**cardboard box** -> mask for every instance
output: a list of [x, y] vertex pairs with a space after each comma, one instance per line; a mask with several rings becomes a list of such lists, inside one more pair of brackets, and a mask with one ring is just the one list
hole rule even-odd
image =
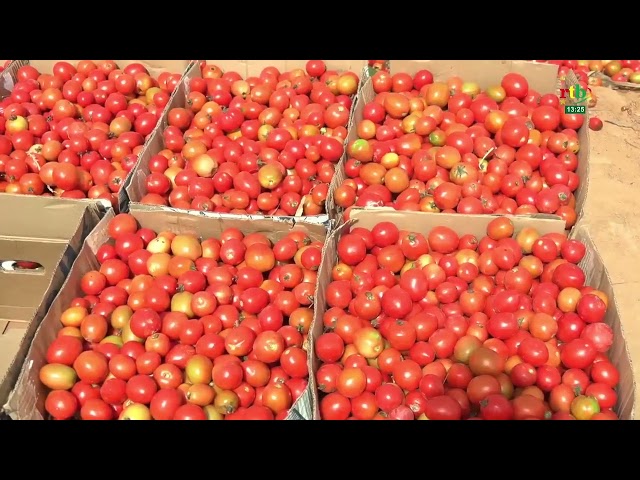
[[[46, 349], [61, 328], [60, 315], [66, 309], [73, 298], [81, 295], [80, 280], [84, 273], [98, 267], [95, 255], [100, 246], [108, 239], [108, 224], [115, 214], [111, 209], [85, 241], [69, 274], [36, 333], [25, 360], [23, 369], [4, 410], [14, 419], [31, 420], [41, 420], [44, 416], [44, 403], [47, 393], [45, 387], [40, 384], [38, 377], [39, 370], [45, 363]], [[138, 221], [141, 226], [158, 232], [168, 230], [178, 233], [192, 233], [205, 238], [216, 237], [226, 228], [235, 227], [246, 233], [260, 232], [266, 234], [272, 241], [276, 241], [292, 230], [305, 230], [313, 240], [324, 241], [327, 233], [324, 227], [303, 222], [296, 222], [263, 218], [250, 218], [243, 216], [224, 218], [212, 216], [200, 217], [185, 213], [161, 211], [134, 207], [130, 212]], [[307, 390], [292, 406], [288, 419], [294, 420], [309, 420], [313, 418], [311, 392]]]
[[[149, 159], [164, 148], [162, 133], [168, 124], [167, 117], [169, 111], [173, 108], [185, 106], [189, 92], [189, 83], [192, 78], [201, 78], [199, 61], [195, 61], [187, 70], [181, 83], [172, 97], [159, 123], [160, 127], [156, 131], [153, 137], [149, 139], [148, 146], [140, 157], [138, 164], [129, 178], [131, 179], [125, 187], [127, 195], [132, 203], [138, 203], [146, 193], [145, 180], [149, 173]], [[252, 76], [258, 76], [263, 69], [268, 66], [274, 66], [282, 71], [286, 71], [297, 68], [305, 68], [306, 60], [206, 60], [207, 63], [217, 65], [224, 71], [235, 71], [245, 78]], [[362, 60], [326, 60], [327, 68], [339, 71], [352, 71], [358, 74], [367, 62]], [[302, 203], [297, 216], [315, 223], [326, 223], [329, 218], [328, 214], [313, 216], [302, 216]], [[208, 215], [208, 212], [194, 211], [199, 215]], [[329, 190], [336, 189], [333, 181]], [[355, 101], [349, 119], [353, 116]]]
[[[17, 80], [17, 73], [20, 67], [27, 65], [31, 65], [37, 69], [42, 73], [50, 73], [55, 63], [62, 60], [14, 60], [0, 75], [0, 98], [10, 95]], [[133, 63], [142, 63], [147, 69], [153, 78], [157, 78], [159, 74], [164, 72], [185, 74], [184, 73], [192, 62], [188, 60], [115, 60], [118, 66], [122, 68]], [[121, 211], [127, 211], [129, 199], [126, 196], [126, 186], [131, 182], [131, 172], [125, 180], [124, 187], [120, 190], [118, 203]], [[108, 200], [82, 200], [85, 202], [96, 203], [102, 203], [109, 207]], [[76, 65], [79, 60], [63, 60]]]
[[[99, 205], [77, 202], [72, 200], [25, 196], [19, 199], [13, 196], [0, 195], [0, 210], [2, 214], [0, 225], [0, 405], [4, 404], [17, 377], [36, 329], [65, 279], [84, 239], [98, 222], [101, 214]], [[23, 266], [32, 268], [21, 268], [15, 261], [34, 262]]]
[[[580, 264], [586, 275], [586, 284], [603, 291], [609, 298], [609, 307], [605, 320], [614, 330], [614, 342], [609, 352], [610, 359], [620, 372], [620, 381], [618, 389], [618, 404], [616, 410], [621, 419], [636, 419], [636, 384], [631, 360], [632, 356], [626, 343], [611, 281], [588, 233], [584, 227], [579, 227], [573, 230], [572, 237], [585, 243], [588, 253]], [[440, 214], [434, 215], [421, 212], [410, 212], [353, 209], [349, 225], [360, 226], [370, 229], [381, 221], [391, 221], [399, 228], [426, 234], [435, 226], [448, 226], [460, 234], [472, 234], [480, 238], [485, 236], [486, 226], [495, 217], [488, 215], [472, 215]], [[324, 290], [331, 279], [331, 271], [337, 260], [337, 241], [348, 226], [343, 225], [331, 233], [325, 244], [323, 259], [318, 278], [319, 286], [313, 323], [309, 335], [310, 342], [314, 344], [315, 339], [323, 333], [323, 316], [326, 309]], [[532, 220], [518, 216], [511, 217], [517, 232], [526, 227], [536, 228], [541, 234], [552, 233], [563, 233], [564, 229], [554, 220], [536, 219]], [[319, 400], [314, 374], [311, 378], [310, 387], [314, 401], [314, 419], [319, 419]], [[320, 363], [315, 356], [315, 351], [310, 351], [309, 371], [316, 372]]]
[[[432, 72], [435, 81], [444, 81], [455, 74], [466, 80], [478, 83], [483, 90], [494, 85], [499, 85], [503, 76], [510, 72], [520, 73], [528, 80], [530, 87], [542, 94], [556, 92], [559, 86], [556, 65], [523, 61], [497, 60], [390, 60], [390, 73], [405, 72], [412, 75], [424, 68]], [[576, 192], [576, 212], [580, 218], [588, 188], [589, 150], [588, 115], [587, 111], [583, 128], [579, 130], [580, 149], [578, 156], [579, 164], [576, 172], [582, 183]], [[372, 83], [369, 78], [362, 86], [355, 105], [348, 135], [347, 143], [357, 139], [356, 125], [363, 119], [363, 107], [376, 98]], [[342, 216], [333, 199], [334, 190], [330, 189], [327, 201], [327, 210], [331, 219], [339, 220]], [[335, 185], [339, 186], [346, 177], [344, 170], [345, 155], [336, 169]], [[571, 71], [566, 80], [567, 85], [573, 85], [578, 81]]]

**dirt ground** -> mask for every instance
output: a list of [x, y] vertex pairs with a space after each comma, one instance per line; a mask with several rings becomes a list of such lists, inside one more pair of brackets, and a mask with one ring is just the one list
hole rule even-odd
[[600, 87], [593, 89], [599, 103], [589, 112], [603, 120], [604, 128], [598, 132], [590, 131], [590, 170], [588, 191], [581, 222], [588, 230], [603, 260], [614, 288], [614, 294], [635, 372], [636, 384], [636, 397], [640, 403], [640, 325], [637, 320], [640, 316], [640, 260], [640, 199], [636, 196], [640, 188], [640, 92], [623, 91]]

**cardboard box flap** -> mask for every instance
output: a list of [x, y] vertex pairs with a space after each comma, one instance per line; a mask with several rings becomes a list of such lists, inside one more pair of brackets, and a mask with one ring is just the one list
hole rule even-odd
[[[0, 320], [28, 322], [32, 319], [54, 277], [58, 265], [65, 255], [67, 248], [67, 242], [51, 242], [7, 239], [0, 239]], [[11, 261], [25, 261], [38, 263], [42, 268], [28, 269], [14, 269]]]
[[[291, 231], [301, 229], [307, 231], [311, 239], [315, 241], [324, 241], [326, 234], [326, 228], [322, 225], [317, 225], [306, 222], [281, 220], [260, 216], [222, 214], [206, 215], [193, 215], [187, 212], [164, 209], [160, 210], [156, 208], [142, 208], [133, 204], [131, 211], [144, 226], [158, 232], [165, 230], [177, 231], [184, 233], [198, 234], [203, 238], [217, 237], [225, 228], [238, 228], [247, 233], [263, 233], [272, 241], [282, 237]], [[107, 239], [102, 235], [97, 235], [100, 229], [96, 227], [96, 235], [92, 234], [88, 237], [87, 242], [92, 243], [96, 241], [98, 247]], [[161, 211], [163, 215], [157, 215]], [[201, 221], [204, 217], [206, 222]]]
[[[70, 241], [75, 235], [88, 204], [74, 200], [56, 198], [19, 195], [14, 196], [0, 195], [0, 209], [3, 218], [0, 222], [0, 237], [10, 237]], [[98, 215], [99, 207], [95, 206], [91, 210], [94, 215]]]
[[546, 218], [522, 216], [467, 214], [468, 215], [406, 211], [398, 211], [388, 207], [380, 208], [353, 208], [350, 212], [350, 219], [360, 226], [370, 229], [378, 223], [384, 221], [393, 222], [400, 230], [419, 231], [425, 233], [437, 226], [446, 226], [461, 234], [472, 234], [479, 238], [485, 237], [487, 224], [496, 217], [507, 216], [513, 221], [516, 232], [525, 227], [534, 227], [541, 235], [549, 233], [564, 233], [564, 222], [554, 217]]
[[[2, 231], [5, 235], [0, 238], [0, 259], [4, 260], [0, 274], [0, 349], [3, 353], [0, 357], [0, 403], [4, 403], [19, 374], [34, 333], [68, 274], [85, 237], [98, 222], [102, 212], [98, 204], [65, 199], [19, 196], [19, 198], [0, 195], [0, 205], [3, 215], [21, 213], [9, 222], [2, 222]], [[38, 262], [42, 267], [32, 270], [33, 265], [14, 265], [15, 260]], [[7, 236], [15, 232], [22, 236], [16, 237]], [[38, 235], [44, 238], [33, 238]]]
[[[304, 69], [308, 60], [206, 60], [207, 63], [215, 65], [219, 67], [224, 71], [234, 71], [246, 78], [252, 76], [259, 76], [263, 69], [270, 66], [276, 67], [281, 72], [288, 71], [299, 68]], [[367, 60], [324, 60], [328, 70], [335, 70], [339, 72], [351, 71], [360, 77], [363, 67], [367, 65]]]
[[405, 72], [412, 75], [423, 69], [429, 70], [433, 75], [435, 81], [443, 81], [452, 76], [458, 76], [466, 81], [478, 83], [484, 89], [499, 84], [502, 77], [506, 74], [512, 72], [523, 74], [529, 83], [530, 87], [542, 94], [555, 92], [557, 79], [557, 67], [551, 64], [530, 62], [521, 60], [390, 60], [390, 70], [392, 74], [399, 72]]

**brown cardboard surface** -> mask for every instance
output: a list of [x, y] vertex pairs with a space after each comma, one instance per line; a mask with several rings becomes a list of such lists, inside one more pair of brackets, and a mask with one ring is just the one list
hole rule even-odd
[[[492, 217], [484, 215], [466, 216], [451, 214], [427, 214], [420, 212], [403, 212], [379, 209], [374, 210], [354, 209], [351, 215], [351, 221], [332, 232], [326, 241], [318, 279], [320, 287], [316, 298], [314, 318], [309, 337], [312, 344], [317, 337], [323, 333], [323, 316], [326, 309], [324, 294], [324, 288], [331, 280], [331, 269], [337, 261], [337, 242], [348, 225], [361, 226], [370, 228], [381, 221], [391, 221], [401, 229], [427, 233], [433, 228], [441, 225], [448, 226], [460, 234], [472, 234], [483, 236]], [[629, 345], [625, 340], [625, 332], [618, 313], [618, 304], [611, 282], [597, 250], [586, 229], [578, 226], [573, 232], [573, 237], [585, 242], [589, 253], [580, 265], [585, 270], [587, 284], [603, 291], [609, 296], [609, 307], [605, 321], [614, 329], [615, 339], [610, 352], [611, 360], [620, 371], [621, 377], [618, 393], [619, 397], [617, 411], [622, 419], [635, 419], [637, 386], [634, 378]], [[512, 217], [516, 232], [525, 227], [537, 228], [541, 233], [564, 232], [563, 226], [553, 221], [543, 222], [536, 218], [534, 222], [529, 219], [521, 217]], [[317, 388], [313, 375], [308, 388], [312, 389], [314, 402], [314, 419], [320, 419]], [[312, 350], [309, 360], [309, 371], [316, 372], [320, 364]], [[640, 341], [632, 341], [634, 346], [638, 346]], [[636, 291], [635, 298], [639, 298]]]
[[[465, 80], [477, 82], [484, 89], [493, 85], [499, 85], [503, 76], [510, 72], [518, 72], [527, 78], [529, 85], [540, 93], [556, 92], [558, 87], [557, 69], [554, 65], [524, 61], [492, 60], [390, 60], [390, 73], [403, 72], [413, 74], [423, 69], [431, 70], [435, 81], [444, 81], [455, 74]], [[578, 131], [581, 148], [578, 154], [579, 165], [576, 172], [581, 180], [581, 185], [576, 192], [576, 212], [580, 217], [588, 187], [588, 177], [589, 159], [588, 152], [589, 140], [587, 111], [584, 126]], [[352, 117], [348, 131], [347, 143], [358, 139], [356, 127], [363, 118], [364, 106], [375, 99], [376, 95], [371, 80], [367, 78], [362, 85], [353, 109]], [[339, 221], [341, 214], [333, 199], [334, 190], [346, 179], [344, 168], [347, 156], [345, 154], [336, 169], [336, 173], [327, 200], [327, 210], [332, 220]], [[566, 80], [566, 85], [573, 85], [578, 81], [571, 71]], [[530, 218], [550, 218], [545, 215], [535, 215]]]
[[[36, 333], [30, 349], [27, 354], [23, 369], [19, 376], [5, 409], [15, 419], [43, 419], [44, 403], [47, 391], [39, 384], [38, 375], [40, 368], [44, 365], [47, 347], [56, 336], [61, 327], [59, 320], [61, 313], [67, 308], [74, 297], [81, 295], [80, 280], [84, 273], [99, 266], [95, 256], [96, 251], [108, 238], [107, 224], [115, 214], [110, 210], [85, 241], [74, 265]], [[211, 216], [201, 217], [182, 212], [173, 212], [133, 208], [130, 213], [137, 219], [141, 226], [156, 231], [170, 230], [177, 233], [192, 233], [204, 238], [218, 236], [224, 229], [234, 227], [246, 233], [260, 232], [266, 234], [272, 241], [276, 241], [292, 230], [305, 230], [313, 240], [324, 241], [326, 236], [325, 226], [311, 224], [299, 221], [294, 224], [265, 218], [250, 218], [243, 216], [224, 218]], [[288, 419], [309, 420], [313, 417], [311, 393], [308, 389], [294, 404]]]
[[[16, 75], [19, 68], [25, 65], [32, 65], [41, 72], [51, 72], [54, 64], [59, 61], [66, 61], [76, 65], [79, 60], [14, 60], [0, 75], [0, 99], [10, 94], [17, 79]], [[140, 63], [144, 65], [152, 76], [156, 79], [159, 74], [164, 72], [184, 74], [193, 61], [188, 60], [115, 60], [116, 64], [121, 68], [133, 63]], [[121, 211], [126, 211], [129, 200], [126, 195], [126, 188], [121, 188], [119, 195], [119, 205]], [[99, 203], [108, 208], [112, 205], [106, 200], [81, 200], [90, 203]], [[130, 183], [133, 174], [129, 174], [125, 180], [124, 187]]]
[[[42, 197], [1, 195], [0, 208], [3, 217], [0, 223], [0, 404], [5, 401], [17, 377], [35, 330], [65, 278], [84, 238], [98, 222], [101, 212], [97, 205], [70, 200]], [[17, 260], [37, 262], [41, 267], [34, 270], [14, 270], [11, 263]]]
[[[198, 62], [194, 62], [187, 70], [182, 81], [174, 93], [159, 122], [158, 127], [147, 143], [147, 147], [140, 156], [140, 160], [130, 176], [124, 190], [132, 204], [138, 204], [146, 193], [145, 180], [149, 173], [149, 159], [164, 148], [164, 143], [162, 133], [168, 125], [167, 115], [172, 108], [185, 107], [189, 90], [188, 86], [191, 78], [199, 78], [201, 74]], [[304, 68], [307, 60], [207, 60], [207, 63], [215, 64], [224, 71], [235, 71], [244, 77], [258, 75], [266, 66], [277, 66], [282, 72], [294, 68]], [[366, 62], [361, 60], [340, 60], [334, 61], [326, 60], [327, 67], [341, 71], [348, 70], [358, 73]], [[326, 223], [329, 217], [326, 213], [325, 215], [305, 217], [296, 215], [296, 218], [304, 218], [315, 223]], [[208, 212], [193, 211], [192, 213], [207, 216]], [[173, 211], [186, 211], [181, 209], [173, 209]]]

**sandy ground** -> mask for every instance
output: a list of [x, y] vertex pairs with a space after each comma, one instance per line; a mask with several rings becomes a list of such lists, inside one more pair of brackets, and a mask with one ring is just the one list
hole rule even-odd
[[[604, 120], [604, 128], [598, 132], [590, 131], [590, 170], [588, 191], [581, 224], [586, 226], [602, 258], [612, 282], [621, 320], [635, 372], [636, 383], [640, 384], [640, 292], [640, 200], [638, 196], [640, 189], [640, 92], [613, 90], [603, 87], [594, 89], [599, 101], [591, 113]], [[636, 397], [640, 402], [640, 388], [636, 387]]]

